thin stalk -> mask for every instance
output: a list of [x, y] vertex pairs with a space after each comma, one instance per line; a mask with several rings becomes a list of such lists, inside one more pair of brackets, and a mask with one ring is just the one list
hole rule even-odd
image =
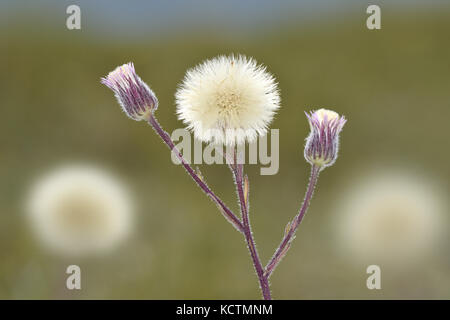
[[240, 232], [245, 233], [244, 226], [240, 220], [223, 202], [207, 185], [204, 181], [184, 158], [181, 153], [176, 147], [173, 142], [171, 138], [166, 131], [164, 131], [152, 113], [149, 118], [148, 122], [153, 128], [157, 134], [161, 137], [164, 142], [169, 148], [177, 157], [181, 162], [181, 163], [188, 173], [196, 183], [204, 192], [208, 196], [215, 202], [226, 219]]
[[297, 215], [294, 219], [288, 226], [285, 231], [285, 235], [279, 246], [275, 252], [272, 258], [265, 268], [266, 272], [265, 276], [269, 278], [275, 268], [286, 254], [289, 248], [294, 237], [295, 233], [305, 214], [309, 206], [319, 175], [320, 167], [312, 165], [311, 170], [311, 174], [309, 182], [303, 203]]
[[235, 165], [230, 167], [234, 175], [240, 206], [243, 221], [244, 229], [244, 234], [247, 244], [252, 260], [254, 268], [257, 274], [261, 289], [264, 300], [271, 300], [270, 285], [269, 287], [268, 279], [265, 275], [264, 269], [261, 263], [260, 259], [258, 255], [249, 220], [248, 203], [248, 195], [249, 194], [245, 195], [243, 185], [244, 181], [243, 180], [244, 175], [243, 164], [236, 163]]

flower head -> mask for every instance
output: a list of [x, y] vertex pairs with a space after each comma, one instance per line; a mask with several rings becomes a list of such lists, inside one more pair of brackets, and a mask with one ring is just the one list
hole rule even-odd
[[103, 252], [117, 244], [127, 236], [131, 229], [132, 207], [128, 192], [120, 182], [108, 173], [94, 167], [82, 166], [77, 165], [60, 168], [38, 180], [31, 191], [28, 203], [28, 210], [31, 226], [40, 240], [50, 249], [58, 253], [68, 255], [77, 255]]
[[345, 116], [340, 116], [336, 112], [325, 109], [321, 109], [310, 113], [306, 115], [310, 125], [311, 131], [306, 140], [304, 155], [307, 161], [312, 165], [316, 165], [322, 169], [331, 165], [337, 160], [339, 141], [339, 134], [346, 122]]
[[187, 71], [186, 75], [176, 94], [177, 112], [179, 119], [184, 121], [199, 140], [220, 144], [235, 145], [253, 141], [259, 135], [264, 135], [276, 112], [279, 108], [280, 99], [276, 82], [273, 76], [269, 74], [263, 66], [257, 64], [253, 59], [242, 56], [221, 56], [206, 61], [194, 68]]
[[139, 121], [148, 119], [149, 115], [157, 109], [158, 105], [158, 101], [154, 93], [140, 77], [136, 74], [133, 63], [129, 63], [118, 67], [114, 71], [110, 72], [107, 76], [101, 79], [101, 83], [107, 86], [114, 92], [117, 99], [123, 110], [131, 119]]

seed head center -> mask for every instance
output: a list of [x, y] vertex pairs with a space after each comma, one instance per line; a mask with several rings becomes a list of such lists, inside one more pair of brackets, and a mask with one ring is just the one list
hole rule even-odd
[[229, 113], [230, 112], [238, 110], [240, 108], [242, 101], [241, 95], [238, 93], [232, 91], [230, 92], [221, 92], [217, 93], [216, 98], [216, 104], [220, 111], [221, 112]]

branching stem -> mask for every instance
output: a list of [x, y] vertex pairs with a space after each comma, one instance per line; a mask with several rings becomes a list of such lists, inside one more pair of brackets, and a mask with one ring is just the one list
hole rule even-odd
[[317, 182], [320, 170], [320, 167], [313, 165], [311, 168], [311, 175], [303, 203], [298, 213], [285, 230], [285, 234], [279, 246], [276, 250], [272, 258], [265, 268], [262, 265], [258, 254], [253, 236], [249, 219], [248, 196], [248, 181], [244, 176], [244, 166], [236, 161], [237, 157], [236, 150], [233, 151], [234, 163], [230, 164], [230, 168], [233, 174], [236, 186], [239, 202], [241, 212], [242, 222], [207, 185], [202, 176], [196, 172], [188, 162], [184, 158], [180, 151], [177, 149], [168, 133], [162, 129], [155, 117], [151, 114], [149, 117], [148, 122], [169, 148], [174, 153], [188, 173], [196, 183], [204, 192], [218, 207], [226, 219], [239, 231], [245, 236], [246, 241], [259, 282], [264, 300], [271, 300], [271, 294], [268, 280], [275, 268], [286, 254], [290, 246], [292, 241], [295, 237], [295, 233], [307, 210]]
[[168, 133], [164, 131], [154, 116], [151, 114], [148, 121], [155, 131], [162, 139], [169, 148], [176, 156], [181, 162], [181, 163], [188, 173], [197, 184], [205, 193], [209, 197], [215, 202], [226, 219], [240, 232], [244, 233], [244, 226], [240, 220], [207, 185], [205, 181], [201, 178], [191, 166], [184, 158], [179, 150], [177, 149]]
[[265, 268], [266, 272], [265, 276], [269, 278], [275, 268], [286, 254], [294, 237], [295, 233], [305, 214], [307, 210], [314, 191], [315, 186], [316, 186], [320, 170], [320, 167], [312, 165], [311, 170], [311, 174], [304, 200], [299, 212], [293, 220], [285, 231], [284, 237], [279, 246], [275, 252], [272, 258]]
[[[248, 204], [248, 195], [249, 194], [245, 195], [244, 186], [244, 173], [243, 164], [236, 163], [236, 164], [230, 167], [234, 175], [239, 201], [241, 212], [244, 228], [244, 234], [254, 267], [257, 274], [261, 289], [264, 300], [271, 300], [270, 285], [269, 287], [268, 279], [265, 275], [264, 269], [259, 258], [253, 236], [249, 219]], [[246, 183], [248, 184], [248, 180]]]

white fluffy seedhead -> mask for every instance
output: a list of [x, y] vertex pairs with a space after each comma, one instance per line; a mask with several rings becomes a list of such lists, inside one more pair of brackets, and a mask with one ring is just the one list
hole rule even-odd
[[235, 56], [220, 56], [206, 61], [187, 71], [186, 75], [176, 94], [177, 113], [179, 117], [195, 135], [198, 139], [208, 143], [235, 145], [254, 141], [258, 135], [264, 135], [268, 127], [280, 105], [280, 98], [275, 78], [267, 72], [265, 67], [257, 64], [255, 60], [242, 56]]
[[64, 255], [81, 255], [107, 252], [127, 237], [131, 230], [132, 218], [132, 204], [127, 189], [115, 177], [100, 169], [83, 165], [73, 165], [58, 169], [37, 181], [30, 193], [27, 205], [31, 226], [38, 237], [47, 248]]

